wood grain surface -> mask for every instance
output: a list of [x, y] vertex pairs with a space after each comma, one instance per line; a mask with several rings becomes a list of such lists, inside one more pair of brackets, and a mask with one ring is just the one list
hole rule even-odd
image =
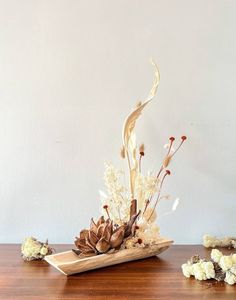
[[[154, 300], [185, 299], [222, 299], [226, 300], [231, 299], [236, 299], [236, 286], [230, 286], [222, 282], [208, 281], [198, 281], [192, 278], [188, 279], [183, 276], [180, 267], [188, 258], [194, 254], [198, 254], [208, 258], [211, 251], [200, 246], [172, 246], [158, 257], [154, 257], [122, 264], [67, 277], [60, 273], [45, 261], [40, 261], [24, 262], [20, 256], [20, 245], [7, 245], [0, 245], [0, 299], [91, 299], [101, 300], [112, 299], [123, 300], [134, 299], [150, 299]], [[72, 245], [54, 245], [57, 252], [64, 251], [71, 249]], [[230, 250], [222, 250], [227, 254]]]

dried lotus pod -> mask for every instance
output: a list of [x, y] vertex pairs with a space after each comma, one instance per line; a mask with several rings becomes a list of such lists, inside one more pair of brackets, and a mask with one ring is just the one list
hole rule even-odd
[[112, 249], [116, 249], [121, 246], [125, 238], [130, 236], [133, 232], [133, 226], [140, 212], [137, 214], [133, 215], [127, 223], [120, 226], [113, 226], [113, 222], [109, 218], [105, 221], [103, 216], [99, 218], [96, 223], [92, 218], [90, 227], [91, 228], [87, 230], [85, 229], [80, 232], [79, 237], [75, 237], [75, 245], [79, 249], [73, 252], [82, 256], [89, 256], [93, 254], [98, 254], [105, 253]]

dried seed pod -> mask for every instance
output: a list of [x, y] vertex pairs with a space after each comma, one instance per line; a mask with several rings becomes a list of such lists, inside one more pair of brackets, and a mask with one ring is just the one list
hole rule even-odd
[[123, 145], [120, 151], [120, 155], [122, 159], [125, 159], [126, 156], [125, 151], [126, 153], [125, 148]]
[[96, 245], [96, 248], [99, 253], [106, 253], [110, 248], [110, 244], [105, 238], [101, 238]]
[[166, 157], [163, 162], [163, 167], [166, 168], [169, 164], [171, 160], [171, 156], [170, 155]]
[[125, 230], [125, 226], [120, 226], [113, 234], [111, 237], [110, 242], [110, 244], [111, 248], [115, 248], [119, 247], [122, 243], [124, 239]]

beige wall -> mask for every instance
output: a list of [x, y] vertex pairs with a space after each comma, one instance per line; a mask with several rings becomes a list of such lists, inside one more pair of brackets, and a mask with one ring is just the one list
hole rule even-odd
[[[34, 235], [41, 239], [48, 238], [52, 242], [72, 242], [75, 235], [81, 228], [88, 225], [90, 217], [98, 215], [99, 203], [98, 189], [103, 189], [103, 161], [107, 159], [119, 163], [118, 155], [121, 142], [121, 127], [124, 118], [136, 101], [145, 97], [152, 81], [152, 69], [148, 62], [150, 55], [158, 62], [161, 73], [161, 82], [157, 97], [146, 111], [138, 125], [139, 140], [146, 143], [147, 153], [145, 164], [146, 170], [158, 167], [166, 140], [171, 135], [188, 135], [189, 139], [171, 167], [173, 174], [166, 186], [165, 191], [181, 199], [177, 213], [159, 218], [162, 234], [174, 238], [177, 243], [199, 243], [203, 233], [220, 234], [235, 234], [236, 193], [235, 176], [236, 120], [235, 115], [236, 81], [236, 1], [185, 0], [173, 1], [132, 1], [18, 0], [0, 0], [0, 221], [0, 242], [20, 242], [25, 236]], [[160, 215], [169, 209], [171, 202], [163, 203], [159, 208]]]

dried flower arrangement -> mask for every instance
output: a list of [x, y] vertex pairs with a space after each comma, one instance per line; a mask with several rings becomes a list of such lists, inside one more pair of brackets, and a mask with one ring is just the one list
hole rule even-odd
[[[140, 259], [152, 256], [157, 255], [166, 249], [171, 245], [172, 241], [167, 239], [161, 238], [158, 227], [155, 222], [156, 220], [156, 207], [162, 198], [162, 188], [167, 176], [171, 174], [167, 168], [175, 155], [185, 141], [187, 136], [182, 136], [176, 150], [173, 146], [175, 141], [175, 137], [170, 137], [167, 147], [167, 152], [158, 171], [154, 174], [143, 175], [142, 170], [142, 164], [145, 154], [145, 150], [144, 143], [137, 147], [134, 129], [137, 121], [144, 109], [155, 96], [158, 86], [160, 77], [157, 65], [151, 61], [155, 71], [154, 82], [148, 97], [143, 101], [138, 103], [134, 110], [129, 114], [124, 123], [122, 134], [123, 143], [120, 154], [122, 159], [127, 161], [128, 176], [122, 171], [116, 168], [110, 163], [105, 163], [105, 172], [104, 177], [107, 193], [100, 191], [100, 195], [102, 199], [102, 215], [96, 222], [91, 218], [90, 229], [83, 229], [75, 239], [76, 249], [69, 251], [44, 257], [47, 261], [64, 274], [68, 275], [132, 260]], [[126, 177], [129, 182], [127, 185], [122, 183]]]
[[156, 209], [157, 205], [162, 198], [161, 192], [166, 177], [170, 175], [170, 171], [166, 169], [175, 155], [186, 139], [186, 136], [182, 136], [175, 151], [173, 147], [175, 138], [170, 136], [167, 151], [160, 168], [156, 174], [143, 175], [141, 166], [145, 153], [144, 143], [137, 147], [136, 140], [136, 136], [134, 131], [136, 123], [144, 108], [148, 105], [155, 95], [158, 87], [160, 75], [156, 64], [152, 61], [155, 71], [154, 82], [148, 97], [143, 102], [139, 102], [134, 110], [129, 114], [124, 123], [122, 135], [123, 143], [120, 154], [122, 159], [127, 160], [129, 183], [128, 187], [121, 183], [125, 176], [124, 172], [116, 168], [110, 163], [105, 163], [105, 172], [104, 177], [107, 190], [107, 194], [100, 192], [102, 200], [102, 206], [106, 219], [102, 215], [96, 223], [92, 218], [90, 228], [82, 230], [76, 239], [75, 244], [77, 248], [74, 252], [82, 256], [88, 256], [100, 254], [126, 248], [141, 247], [145, 247], [157, 243], [159, 238], [159, 227], [155, 224], [156, 216]]
[[232, 285], [236, 283], [236, 254], [227, 255], [223, 255], [223, 253], [217, 249], [213, 249], [211, 252], [211, 260], [207, 261], [206, 259], [202, 259], [197, 255], [194, 256], [184, 264], [182, 266], [182, 270], [185, 277], [189, 278], [190, 276], [194, 276], [196, 280], [201, 280], [214, 279], [218, 281], [224, 281], [229, 284]]

